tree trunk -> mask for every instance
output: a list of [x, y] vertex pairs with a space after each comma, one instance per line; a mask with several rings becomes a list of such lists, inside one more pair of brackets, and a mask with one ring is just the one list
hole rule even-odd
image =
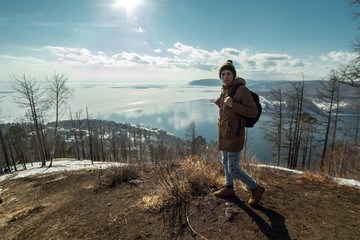
[[90, 125], [88, 110], [87, 106], [86, 108], [87, 122], [88, 128], [89, 140], [90, 156], [92, 165], [94, 160], [93, 152], [93, 148], [92, 133]]
[[10, 163], [9, 158], [6, 147], [2, 133], [1, 127], [0, 129], [0, 138], [2, 145], [2, 147], [6, 163], [8, 169], [10, 170]]

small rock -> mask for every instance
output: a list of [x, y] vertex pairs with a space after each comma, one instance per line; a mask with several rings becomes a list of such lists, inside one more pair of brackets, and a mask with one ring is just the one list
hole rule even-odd
[[226, 208], [225, 210], [225, 214], [227, 218], [227, 221], [231, 222], [233, 218], [234, 214], [233, 210], [230, 208]]
[[306, 225], [302, 225], [301, 227], [306, 230], [309, 230], [310, 228], [310, 227]]
[[107, 206], [108, 207], [112, 206], [112, 203], [108, 203]]

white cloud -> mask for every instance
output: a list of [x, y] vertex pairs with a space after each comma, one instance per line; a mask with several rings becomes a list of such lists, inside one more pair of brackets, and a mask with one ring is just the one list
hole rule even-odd
[[330, 52], [325, 55], [321, 55], [320, 58], [322, 61], [329, 62], [337, 62], [342, 64], [346, 64], [349, 63], [357, 57], [357, 53], [353, 52], [333, 51], [331, 52]]
[[298, 79], [302, 78], [300, 73], [303, 72], [307, 79], [319, 79], [319, 76], [326, 76], [331, 65], [334, 65], [333, 61], [339, 61], [343, 62], [353, 58], [355, 54], [347, 52], [333, 52], [320, 56], [323, 61], [321, 64], [314, 62], [318, 58], [314, 57], [306, 59], [302, 59], [294, 57], [286, 53], [281, 54], [253, 52], [248, 49], [225, 48], [218, 50], [207, 50], [177, 42], [160, 56], [159, 54], [164, 52], [160, 49], [156, 49], [146, 54], [135, 52], [122, 51], [114, 54], [109, 54], [100, 50], [92, 51], [85, 48], [70, 48], [58, 46], [47, 46], [44, 48], [57, 61], [47, 62], [45, 58], [21, 57], [17, 57], [6, 55], [0, 55], [0, 61], [5, 62], [9, 60], [21, 62], [32, 62], [32, 68], [35, 64], [42, 65], [51, 64], [60, 69], [71, 69], [72, 75], [87, 74], [92, 77], [98, 74], [120, 76], [123, 74], [132, 74], [133, 78], [146, 76], [161, 79], [177, 79], [186, 78], [190, 80], [204, 78], [217, 78], [218, 67], [228, 59], [232, 59], [239, 75], [246, 78], [259, 79]]
[[43, 64], [47, 62], [43, 59], [35, 58], [36, 57], [26, 56], [18, 57], [7, 55], [0, 55], [0, 58], [6, 59], [6, 60], [19, 62], [26, 63], [34, 63]]

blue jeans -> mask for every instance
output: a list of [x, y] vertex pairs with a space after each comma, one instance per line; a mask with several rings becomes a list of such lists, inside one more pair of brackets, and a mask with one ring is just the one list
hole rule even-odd
[[240, 158], [240, 153], [242, 152], [228, 152], [222, 151], [222, 159], [225, 170], [226, 184], [226, 186], [233, 186], [233, 179], [235, 178], [240, 180], [246, 184], [248, 188], [253, 189], [257, 188], [258, 186], [257, 182], [250, 177], [247, 173], [241, 170], [239, 166]]

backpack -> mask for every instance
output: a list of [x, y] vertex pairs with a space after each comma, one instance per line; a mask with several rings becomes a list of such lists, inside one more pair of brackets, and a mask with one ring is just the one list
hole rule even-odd
[[[261, 106], [258, 94], [255, 93], [250, 90], [249, 90], [254, 101], [257, 107], [258, 111], [258, 112], [257, 116], [253, 118], [243, 117], [245, 120], [245, 127], [250, 128], [254, 127], [254, 126], [258, 121], [262, 112], [262, 106]], [[236, 85], [230, 93], [229, 95], [232, 99], [235, 94], [238, 88], [244, 84], [239, 84], [241, 85]]]

